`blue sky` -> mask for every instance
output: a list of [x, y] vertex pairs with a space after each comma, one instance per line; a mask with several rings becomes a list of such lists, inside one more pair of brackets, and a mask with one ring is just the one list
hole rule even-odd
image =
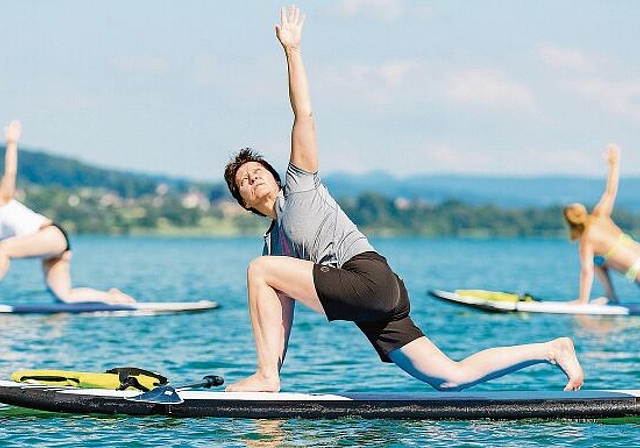
[[[466, 173], [492, 175], [605, 175], [604, 147], [610, 141], [622, 147], [622, 176], [640, 176], [640, 2], [629, 0], [604, 1], [529, 0], [450, 0], [428, 1], [394, 0], [328, 0], [297, 2], [307, 17], [302, 40], [319, 135], [321, 172], [385, 170], [399, 177], [420, 174]], [[0, 120], [22, 119], [24, 130], [21, 144], [103, 166], [218, 181], [222, 178], [222, 168], [236, 148], [255, 147], [278, 166], [284, 166], [287, 157], [291, 118], [286, 89], [286, 69], [283, 54], [273, 32], [282, 3], [268, 0], [218, 2], [211, 0], [0, 0], [2, 62], [0, 70]]]

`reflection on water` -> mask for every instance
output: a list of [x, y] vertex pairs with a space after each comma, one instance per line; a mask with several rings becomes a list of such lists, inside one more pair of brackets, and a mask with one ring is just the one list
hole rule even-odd
[[275, 448], [282, 445], [284, 438], [284, 432], [282, 428], [286, 420], [257, 420], [254, 422], [255, 426], [255, 430], [245, 434], [245, 443], [248, 448]]

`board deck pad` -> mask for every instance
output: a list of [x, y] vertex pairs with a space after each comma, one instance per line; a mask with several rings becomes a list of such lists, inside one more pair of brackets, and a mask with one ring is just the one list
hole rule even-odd
[[[463, 290], [459, 292], [455, 291], [431, 290], [429, 294], [437, 298], [453, 304], [474, 308], [489, 312], [499, 313], [518, 312], [560, 314], [608, 315], [626, 316], [633, 315], [640, 315], [640, 304], [608, 305], [591, 304], [578, 305], [560, 301], [531, 300], [527, 295], [521, 300], [517, 300], [517, 295], [508, 293], [479, 290]], [[491, 299], [493, 295], [497, 299]], [[516, 299], [510, 299], [514, 295]]]
[[217, 302], [206, 300], [192, 302], [138, 302], [131, 304], [110, 304], [99, 302], [67, 303], [20, 304], [12, 305], [0, 305], [0, 314], [55, 314], [60, 313], [114, 315], [144, 315], [187, 312], [194, 312], [210, 310], [220, 307]]
[[182, 402], [178, 404], [161, 404], [136, 401], [130, 399], [141, 394], [135, 391], [116, 391], [100, 389], [78, 389], [26, 384], [0, 380], [0, 403], [43, 411], [88, 414], [164, 415], [174, 417], [212, 417], [235, 418], [345, 418], [349, 417], [399, 419], [458, 420], [487, 419], [509, 420], [522, 419], [581, 419], [636, 418], [640, 417], [640, 390], [586, 390], [575, 392], [553, 391], [529, 391], [358, 393], [317, 394], [297, 393], [178, 391]]

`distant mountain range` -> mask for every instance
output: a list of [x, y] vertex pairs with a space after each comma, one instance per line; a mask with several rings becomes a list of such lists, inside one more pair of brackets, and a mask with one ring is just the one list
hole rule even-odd
[[[448, 200], [457, 200], [469, 204], [491, 204], [508, 208], [542, 207], [580, 202], [592, 207], [599, 199], [605, 186], [605, 178], [586, 178], [561, 176], [511, 177], [459, 175], [429, 175], [398, 178], [384, 172], [371, 172], [364, 174], [330, 173], [323, 176], [323, 180], [336, 199], [353, 198], [363, 193], [373, 193], [392, 198], [396, 197], [438, 203]], [[206, 183], [182, 178], [101, 168], [70, 158], [52, 155], [46, 152], [20, 149], [19, 182], [27, 182], [38, 185], [53, 185], [65, 188], [86, 186], [91, 187], [101, 187], [118, 192], [123, 198], [152, 193], [159, 184], [165, 184], [178, 192], [186, 192], [192, 187], [204, 192], [212, 199], [230, 197], [223, 182]], [[620, 185], [616, 206], [634, 212], [640, 211], [640, 199], [636, 196], [640, 189], [640, 178], [622, 178]], [[0, 157], [0, 169], [3, 165], [3, 157]]]
[[[605, 187], [606, 178], [585, 178], [561, 176], [510, 177], [459, 175], [434, 175], [414, 176], [400, 179], [383, 172], [374, 172], [361, 175], [338, 173], [329, 174], [323, 177], [324, 182], [336, 198], [356, 196], [364, 192], [376, 192], [392, 197], [403, 197], [414, 200], [419, 199], [436, 203], [453, 199], [469, 204], [492, 204], [497, 206], [514, 208], [533, 207], [542, 207], [580, 202], [590, 207], [599, 201]], [[634, 212], [640, 211], [640, 178], [622, 178], [620, 182], [616, 206]]]
[[[110, 169], [97, 167], [71, 158], [52, 155], [47, 152], [21, 149], [19, 154], [18, 183], [27, 183], [46, 186], [55, 186], [65, 188], [88, 187], [103, 188], [116, 192], [121, 196], [126, 198], [154, 193], [160, 184], [168, 185], [174, 192], [183, 193], [192, 188], [197, 188], [208, 195], [212, 200], [226, 195], [226, 187], [218, 183], [204, 183], [183, 178]], [[0, 169], [4, 170], [4, 156], [0, 160]], [[0, 147], [2, 156], [5, 148]]]

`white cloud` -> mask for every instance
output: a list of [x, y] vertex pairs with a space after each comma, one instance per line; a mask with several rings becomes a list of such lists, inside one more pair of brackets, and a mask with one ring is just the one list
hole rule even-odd
[[514, 109], [535, 110], [535, 99], [533, 93], [525, 86], [509, 79], [502, 71], [495, 69], [468, 69], [450, 74], [446, 93], [449, 98], [457, 103]]
[[379, 67], [376, 74], [380, 78], [387, 88], [401, 88], [404, 84], [407, 77], [413, 69], [417, 68], [418, 64], [408, 61], [397, 61], [395, 62], [390, 62]]
[[573, 89], [586, 98], [600, 103], [608, 109], [618, 114], [631, 117], [640, 123], [640, 81], [622, 82], [607, 81], [598, 79], [586, 79], [584, 80], [576, 80], [568, 83], [568, 87]]
[[114, 65], [117, 69], [128, 72], [141, 73], [148, 73], [156, 75], [164, 73], [168, 71], [170, 67], [170, 63], [165, 59], [160, 57], [148, 55], [138, 55], [136, 56], [126, 56], [118, 58], [114, 61]]
[[[458, 174], [521, 175], [549, 174], [554, 173], [587, 175], [602, 174], [602, 161], [596, 157], [589, 159], [585, 158], [584, 149], [549, 147], [529, 147], [524, 144], [518, 147], [507, 146], [501, 147], [494, 146], [489, 150], [485, 147], [480, 147], [473, 144], [455, 145], [445, 142], [429, 142], [424, 144], [419, 151], [421, 163], [405, 168], [406, 174], [414, 172], [428, 172]], [[504, 162], [496, 163], [497, 159]]]
[[212, 56], [206, 55], [207, 56], [200, 55], [195, 58], [193, 71], [192, 74], [193, 80], [199, 85], [203, 85], [207, 86], [217, 82], [217, 79], [220, 75], [220, 69], [221, 63]]
[[348, 96], [352, 99], [359, 98], [372, 105], [383, 105], [398, 102], [398, 95], [411, 89], [407, 85], [414, 74], [421, 70], [421, 63], [408, 60], [406, 61], [392, 61], [378, 65], [360, 64], [351, 64], [345, 67], [339, 67], [328, 70], [321, 74], [319, 82], [313, 83], [340, 92], [348, 92]]
[[536, 111], [536, 103], [533, 93], [525, 86], [509, 79], [504, 73], [496, 69], [469, 69], [455, 71], [445, 66], [434, 66], [418, 60], [398, 60], [377, 64], [350, 64], [345, 67], [326, 68], [314, 84], [328, 90], [331, 95], [357, 102], [363, 102], [371, 106], [380, 106], [417, 104], [442, 100], [466, 106], [473, 105], [508, 110], [518, 109], [528, 111]]
[[[225, 61], [213, 55], [199, 55], [194, 58], [188, 75], [195, 85], [217, 92], [221, 95], [243, 101], [259, 99], [263, 102], [275, 99], [282, 100], [282, 91], [273, 87], [279, 87], [283, 85], [282, 72], [270, 69], [280, 65], [264, 57], [260, 57], [256, 59]], [[256, 82], [256, 66], [260, 71], [260, 82]]]
[[545, 64], [553, 67], [564, 68], [583, 73], [593, 71], [596, 67], [596, 63], [586, 56], [577, 50], [565, 49], [550, 45], [549, 45], [538, 48], [537, 52], [539, 59]]
[[471, 169], [485, 164], [486, 162], [483, 157], [479, 157], [478, 151], [472, 151], [467, 154], [453, 148], [452, 144], [446, 143], [428, 143], [420, 151], [425, 161], [425, 166], [431, 171], [438, 171], [445, 170], [448, 172], [455, 172], [459, 170], [462, 172], [467, 172]]
[[[630, 117], [636, 121], [640, 122], [640, 81], [633, 80], [629, 81], [617, 81], [604, 79], [614, 73], [619, 73], [624, 71], [612, 69], [609, 65], [617, 65], [615, 60], [609, 64], [603, 62], [599, 64], [578, 51], [565, 49], [553, 46], [546, 46], [538, 49], [538, 55], [545, 64], [554, 67], [571, 69], [574, 73], [575, 77], [565, 79], [562, 83], [563, 88], [577, 92], [582, 97], [600, 104], [607, 109], [619, 115]], [[591, 72], [598, 72], [590, 77], [584, 76]]]
[[371, 16], [379, 19], [388, 20], [392, 20], [401, 16], [405, 11], [405, 6], [403, 0], [343, 0], [340, 7], [341, 13], [347, 16], [353, 16], [360, 15]]

